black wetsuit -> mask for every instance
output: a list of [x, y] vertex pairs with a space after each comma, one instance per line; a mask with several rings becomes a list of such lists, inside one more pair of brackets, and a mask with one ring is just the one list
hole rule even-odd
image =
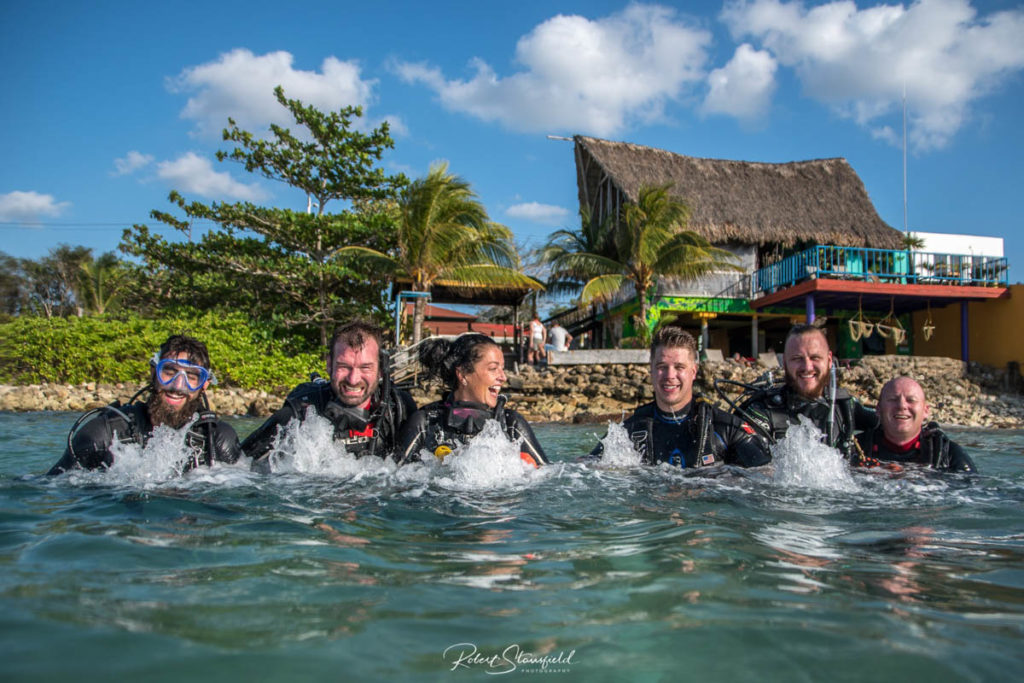
[[[71, 443], [59, 460], [47, 474], [55, 475], [77, 467], [88, 469], [109, 468], [115, 460], [110, 448], [115, 442], [139, 444], [144, 447], [154, 430], [146, 403], [135, 402], [123, 406], [117, 403], [95, 410], [95, 416], [88, 420], [71, 435]], [[185, 471], [199, 464], [211, 464], [212, 460], [230, 463], [236, 462], [241, 454], [238, 437], [232, 426], [220, 420], [209, 410], [199, 412], [199, 418], [184, 435], [192, 455], [185, 467]]]
[[[651, 465], [667, 463], [675, 467], [688, 468], [725, 464], [733, 464], [745, 467], [759, 466], [770, 462], [771, 456], [750, 425], [724, 411], [713, 406], [701, 397], [697, 396], [678, 413], [663, 412], [654, 402], [639, 407], [623, 424], [635, 448], [641, 455], [643, 463]], [[599, 443], [589, 457], [600, 457], [603, 452], [603, 443]]]
[[[785, 437], [790, 426], [798, 424], [800, 415], [806, 416], [825, 437], [826, 444], [837, 449], [848, 459], [855, 453], [854, 436], [856, 431], [872, 428], [877, 425], [877, 418], [874, 412], [864, 407], [843, 388], [837, 387], [831, 438], [829, 434], [829, 418], [831, 401], [827, 393], [818, 399], [809, 399], [802, 397], [785, 385], [777, 385], [756, 392], [742, 403], [736, 413], [739, 418], [754, 422], [768, 445]], [[764, 434], [771, 434], [771, 439], [767, 438]]]
[[868, 467], [875, 466], [883, 462], [908, 463], [924, 465], [941, 471], [974, 473], [978, 471], [976, 465], [963, 448], [951, 440], [939, 427], [937, 423], [932, 422], [924, 426], [918, 437], [904, 447], [893, 444], [887, 440], [881, 427], [858, 434], [857, 441], [863, 454], [858, 454], [853, 462], [856, 466]]
[[510, 439], [516, 441], [522, 438], [520, 448], [523, 461], [532, 460], [536, 466], [550, 463], [526, 420], [515, 411], [505, 409], [505, 396], [500, 396], [494, 409], [480, 403], [455, 400], [450, 396], [445, 399], [425, 406], [412, 415], [400, 433], [396, 459], [400, 463], [420, 460], [420, 452], [423, 448], [436, 455], [438, 448], [445, 447], [445, 453], [467, 443], [482, 430], [487, 420], [492, 419], [496, 420]]
[[331, 422], [334, 427], [334, 439], [343, 443], [347, 452], [357, 458], [366, 455], [386, 456], [394, 450], [398, 431], [409, 415], [416, 410], [416, 404], [407, 391], [391, 388], [389, 400], [382, 406], [379, 395], [382, 391], [379, 387], [371, 402], [370, 410], [348, 407], [341, 403], [330, 384], [324, 380], [316, 380], [298, 386], [289, 393], [282, 407], [246, 438], [242, 444], [242, 450], [254, 460], [253, 470], [270, 472], [269, 454], [279, 429], [294, 420], [304, 421], [310, 410]]

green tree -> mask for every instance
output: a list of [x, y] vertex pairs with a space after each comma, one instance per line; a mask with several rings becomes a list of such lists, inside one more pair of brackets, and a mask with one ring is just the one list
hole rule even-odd
[[[550, 266], [550, 277], [546, 285], [548, 293], [555, 295], [563, 294], [578, 295], [590, 279], [605, 272], [606, 268], [619, 260], [615, 240], [613, 216], [609, 216], [600, 221], [592, 216], [587, 207], [582, 207], [579, 214], [580, 226], [578, 230], [560, 229], [551, 234], [540, 253], [540, 261]], [[607, 318], [609, 301], [596, 296], [588, 302], [592, 308], [599, 304], [603, 307]]]
[[[151, 232], [140, 224], [125, 232], [122, 249], [143, 259], [151, 274], [146, 284], [153, 293], [181, 306], [241, 308], [286, 326], [318, 330], [320, 343], [326, 346], [331, 326], [354, 314], [383, 314], [382, 278], [357, 271], [337, 258], [339, 248], [358, 243], [385, 250], [394, 245], [394, 228], [386, 201], [408, 182], [403, 175], [387, 175], [377, 165], [386, 149], [394, 147], [387, 122], [365, 134], [352, 128], [354, 119], [363, 115], [360, 107], [346, 107], [336, 112], [324, 112], [285, 97], [282, 87], [274, 89], [278, 102], [288, 110], [303, 134], [272, 124], [270, 139], [260, 139], [238, 127], [231, 118], [222, 138], [237, 145], [231, 150], [218, 152], [218, 159], [240, 162], [246, 170], [283, 183], [306, 194], [311, 210], [305, 213], [244, 203], [190, 203], [175, 191], [169, 198], [184, 214], [184, 219], [156, 210], [150, 216], [189, 237], [195, 221], [211, 221], [219, 225], [196, 242], [171, 242]], [[327, 211], [328, 203], [338, 200], [349, 201], [350, 207], [334, 214]]]
[[631, 285], [635, 290], [641, 305], [638, 330], [646, 343], [649, 332], [647, 325], [650, 293], [662, 276], [670, 276], [685, 279], [695, 279], [714, 271], [740, 269], [732, 263], [734, 257], [728, 251], [714, 247], [700, 235], [685, 229], [689, 214], [687, 206], [671, 197], [668, 186], [640, 187], [637, 201], [623, 206], [618, 224], [593, 227], [591, 221], [583, 220], [584, 228], [578, 238], [553, 245], [545, 252], [555, 267], [555, 272], [582, 281], [581, 303], [608, 301], [625, 287]]
[[23, 288], [24, 282], [19, 259], [0, 251], [0, 307], [0, 312], [5, 317], [11, 317], [19, 314], [24, 303], [23, 298]]
[[90, 314], [102, 315], [113, 311], [117, 306], [124, 290], [128, 286], [130, 279], [130, 272], [113, 252], [107, 252], [95, 259], [83, 260], [80, 264], [80, 271], [78, 288], [80, 305]]
[[[398, 202], [398, 237], [393, 254], [362, 246], [344, 247], [339, 253], [357, 262], [389, 274], [398, 280], [409, 280], [413, 291], [430, 292], [435, 282], [444, 281], [466, 285], [521, 286], [544, 289], [540, 283], [520, 271], [519, 257], [508, 228], [490, 221], [486, 211], [467, 181], [449, 172], [447, 163], [432, 165], [427, 176], [415, 181], [403, 190]], [[425, 301], [417, 298], [414, 310], [413, 343], [420, 342], [425, 311]]]
[[20, 276], [21, 304], [18, 312], [43, 316], [47, 318], [60, 317], [76, 314], [80, 316], [84, 313], [79, 296], [81, 263], [92, 260], [91, 249], [81, 246], [72, 246], [65, 244], [60, 244], [49, 251], [48, 255], [37, 260], [29, 259], [20, 259], [17, 266]]

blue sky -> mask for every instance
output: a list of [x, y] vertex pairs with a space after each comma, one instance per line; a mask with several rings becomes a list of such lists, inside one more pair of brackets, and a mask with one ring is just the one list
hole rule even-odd
[[693, 156], [775, 162], [842, 156], [857, 170], [883, 220], [903, 229], [902, 92], [906, 83], [909, 122], [909, 225], [912, 230], [1002, 236], [1011, 262], [1011, 281], [1024, 275], [1024, 239], [1019, 205], [1024, 165], [1024, 5], [1008, 1], [929, 0], [911, 4], [821, 3], [766, 0], [645, 4], [617, 2], [261, 2], [42, 2], [0, 3], [3, 157], [0, 167], [0, 249], [14, 256], [37, 258], [61, 242], [91, 246], [97, 253], [115, 248], [125, 226], [148, 222], [151, 209], [169, 210], [169, 190], [203, 201], [249, 201], [304, 210], [305, 196], [214, 158], [228, 115], [255, 133], [284, 112], [273, 100], [272, 89], [282, 83], [288, 95], [327, 109], [361, 103], [370, 124], [390, 120], [397, 147], [386, 156], [386, 168], [418, 177], [440, 159], [473, 184], [493, 219], [510, 226], [521, 244], [537, 247], [554, 228], [575, 226], [577, 204], [572, 145], [545, 136], [583, 134], [649, 145]]

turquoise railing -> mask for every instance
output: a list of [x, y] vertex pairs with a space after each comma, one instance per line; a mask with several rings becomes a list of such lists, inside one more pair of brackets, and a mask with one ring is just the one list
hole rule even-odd
[[754, 274], [755, 290], [767, 294], [802, 281], [815, 278], [830, 278], [910, 284], [941, 284], [967, 286], [1008, 286], [1007, 259], [1003, 257], [846, 247], [819, 245], [785, 258], [778, 262], [757, 270]]

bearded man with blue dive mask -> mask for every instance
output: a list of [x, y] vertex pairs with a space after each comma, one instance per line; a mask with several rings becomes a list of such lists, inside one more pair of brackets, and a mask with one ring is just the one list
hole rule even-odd
[[[69, 433], [67, 447], [60, 461], [50, 469], [49, 474], [58, 474], [77, 467], [86, 469], [109, 468], [115, 460], [111, 448], [116, 443], [134, 443], [145, 446], [155, 428], [162, 425], [178, 430], [190, 425], [182, 434], [188, 457], [182, 464], [182, 472], [199, 465], [210, 465], [214, 460], [229, 463], [237, 461], [241, 454], [237, 435], [230, 425], [220, 420], [209, 410], [205, 393], [208, 386], [217, 381], [210, 369], [209, 353], [204, 343], [185, 335], [172, 335], [150, 359], [150, 382], [123, 406], [119, 402], [87, 412], [75, 424]], [[145, 403], [135, 400], [147, 391], [149, 395]]]

